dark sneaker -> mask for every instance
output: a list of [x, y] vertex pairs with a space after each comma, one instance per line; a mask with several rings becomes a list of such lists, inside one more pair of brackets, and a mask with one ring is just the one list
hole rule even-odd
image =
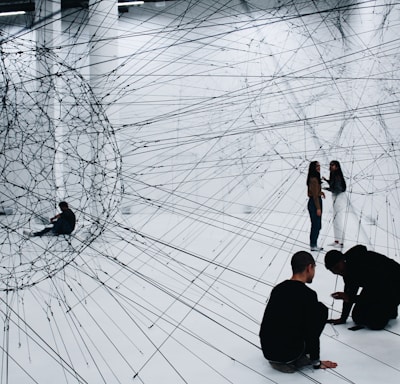
[[274, 369], [284, 373], [294, 373], [296, 370], [296, 368], [294, 364], [278, 363], [274, 362], [270, 362], [270, 364]]
[[397, 306], [395, 307], [394, 307], [390, 313], [390, 319], [396, 319], [398, 316], [398, 310]]
[[303, 367], [312, 365], [312, 362], [310, 358], [309, 358], [305, 355], [304, 355], [298, 359], [294, 363], [296, 368], [301, 368]]

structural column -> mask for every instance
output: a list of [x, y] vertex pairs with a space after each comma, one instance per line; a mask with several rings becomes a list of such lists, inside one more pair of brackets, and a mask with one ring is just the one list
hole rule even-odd
[[63, 162], [62, 138], [63, 130], [60, 114], [61, 104], [57, 97], [57, 76], [55, 76], [55, 68], [57, 57], [53, 52], [58, 45], [59, 38], [61, 34], [61, 0], [36, 0], [35, 8], [36, 34], [36, 102], [42, 112], [35, 121], [35, 131], [40, 159], [32, 159], [36, 162], [34, 172], [37, 178], [37, 184], [35, 190], [39, 205], [35, 208], [36, 212], [48, 215], [50, 210], [51, 216], [59, 200], [64, 199], [66, 192], [64, 187], [62, 166]]
[[93, 117], [92, 131], [87, 133], [91, 136], [92, 149], [92, 180], [91, 209], [92, 221], [100, 223], [107, 214], [103, 199], [101, 187], [105, 180], [107, 170], [103, 169], [109, 158], [112, 158], [113, 154], [108, 152], [113, 150], [108, 144], [108, 132], [104, 131], [105, 127], [111, 126], [116, 119], [113, 110], [113, 106], [112, 91], [115, 87], [115, 81], [118, 57], [118, 9], [116, 0], [89, 0], [89, 12], [90, 38], [89, 42], [90, 78], [90, 84], [99, 108], [102, 112]]

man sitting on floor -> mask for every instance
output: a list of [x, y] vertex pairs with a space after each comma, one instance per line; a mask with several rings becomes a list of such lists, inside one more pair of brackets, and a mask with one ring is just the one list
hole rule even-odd
[[47, 233], [55, 235], [67, 234], [71, 234], [75, 227], [76, 219], [75, 215], [69, 207], [67, 203], [64, 201], [59, 203], [59, 205], [61, 212], [49, 220], [54, 225], [51, 227], [47, 227], [40, 231], [36, 232], [32, 234], [24, 231], [24, 233], [30, 236], [41, 236], [47, 234]]
[[305, 365], [311, 365], [315, 368], [335, 368], [337, 363], [330, 361], [320, 361], [320, 336], [324, 328], [328, 314], [328, 310], [326, 306], [318, 301], [316, 292], [305, 285], [312, 282], [315, 272], [315, 261], [310, 253], [301, 250], [293, 255], [291, 262], [293, 274], [290, 280], [285, 280], [273, 288], [263, 318], [260, 331], [260, 338], [261, 346], [264, 356], [270, 363], [272, 367], [282, 372], [291, 373]]

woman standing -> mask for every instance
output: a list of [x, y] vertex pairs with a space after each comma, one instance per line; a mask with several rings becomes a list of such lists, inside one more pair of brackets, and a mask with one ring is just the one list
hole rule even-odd
[[344, 236], [343, 226], [344, 220], [344, 215], [346, 208], [346, 198], [344, 193], [346, 189], [346, 185], [339, 161], [334, 160], [330, 162], [330, 175], [329, 180], [322, 178], [328, 182], [329, 186], [328, 190], [332, 193], [333, 207], [333, 218], [334, 238], [334, 242], [328, 245], [339, 248], [343, 248]]
[[310, 244], [311, 251], [319, 251], [323, 249], [317, 245], [318, 236], [321, 228], [322, 206], [322, 197], [325, 198], [325, 193], [321, 191], [321, 186], [320, 165], [318, 161], [314, 161], [310, 163], [309, 168], [307, 179], [308, 195], [309, 199], [308, 204], [308, 209], [310, 216], [311, 221]]

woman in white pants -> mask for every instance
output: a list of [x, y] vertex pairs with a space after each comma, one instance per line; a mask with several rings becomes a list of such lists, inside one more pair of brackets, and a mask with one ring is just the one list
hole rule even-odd
[[322, 178], [328, 182], [329, 186], [328, 190], [332, 193], [333, 207], [333, 218], [334, 238], [334, 242], [328, 245], [339, 248], [343, 248], [344, 236], [344, 222], [347, 202], [345, 193], [346, 185], [339, 161], [334, 160], [330, 162], [330, 175], [329, 180]]

